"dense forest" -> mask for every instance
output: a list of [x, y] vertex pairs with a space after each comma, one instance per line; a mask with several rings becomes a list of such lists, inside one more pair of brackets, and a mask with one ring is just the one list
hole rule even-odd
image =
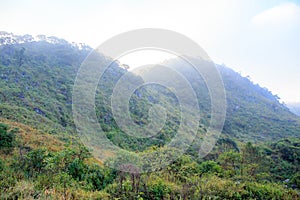
[[[103, 162], [94, 158], [92, 150], [84, 146], [77, 135], [72, 113], [72, 90], [77, 72], [82, 62], [92, 50], [89, 46], [72, 44], [64, 40], [53, 37], [39, 36], [37, 40], [29, 35], [12, 37], [9, 33], [1, 32], [0, 47], [0, 180], [0, 199], [176, 199], [300, 199], [300, 119], [281, 103], [275, 95], [225, 66], [218, 65], [217, 67], [223, 79], [227, 98], [227, 115], [223, 130], [213, 150], [204, 159], [198, 156], [198, 142], [208, 130], [210, 116], [210, 103], [209, 94], [204, 81], [195, 75], [194, 71], [177, 59], [167, 61], [169, 65], [180, 71], [190, 82], [199, 100], [201, 118], [198, 133], [194, 142], [181, 157], [165, 167], [152, 172], [142, 173], [138, 167], [130, 164], [123, 166], [126, 170], [118, 170], [110, 168], [111, 164], [125, 160], [131, 154], [115, 155], [110, 159]], [[179, 109], [178, 101], [169, 89], [156, 86], [145, 86], [135, 91], [129, 103], [131, 116], [135, 123], [141, 125], [149, 123], [148, 114], [150, 107], [156, 104], [169, 108], [166, 124], [156, 136], [149, 138], [136, 138], [128, 135], [119, 128], [113, 117], [110, 105], [112, 91], [116, 82], [128, 71], [121, 64], [101, 55], [102, 64], [112, 63], [101, 79], [95, 97], [97, 118], [107, 137], [113, 144], [123, 149], [134, 152], [147, 153], [151, 152], [166, 156], [176, 154], [176, 149], [166, 151], [165, 146], [172, 138], [178, 129]], [[137, 75], [131, 75], [132, 81], [142, 81]], [[165, 162], [163, 156], [160, 162]]]

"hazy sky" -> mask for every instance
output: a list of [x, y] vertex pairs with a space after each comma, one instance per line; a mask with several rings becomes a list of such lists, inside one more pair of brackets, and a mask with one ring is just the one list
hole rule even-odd
[[[300, 1], [268, 0], [197, 0], [193, 1], [185, 0], [180, 1], [144, 0], [121, 1], [107, 0], [82, 1], [36, 0], [18, 1], [12, 0], [8, 1], [0, 0], [0, 30], [21, 34], [44, 34], [50, 36], [55, 36], [76, 42], [83, 42], [93, 47], [97, 46], [107, 39], [122, 32], [140, 28], [160, 28], [169, 29], [184, 34], [198, 43], [216, 63], [222, 63], [245, 75], [249, 75], [253, 81], [271, 90], [274, 94], [278, 94], [285, 102], [300, 101]], [[146, 57], [133, 55], [124, 60], [130, 64], [136, 64], [138, 60]], [[160, 59], [159, 55], [152, 54], [152, 59]]]

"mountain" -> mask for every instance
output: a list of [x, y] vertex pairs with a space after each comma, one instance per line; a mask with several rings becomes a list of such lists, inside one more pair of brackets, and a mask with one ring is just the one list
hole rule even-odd
[[[100, 65], [110, 65], [101, 78], [95, 96], [95, 108], [97, 119], [109, 140], [116, 146], [128, 151], [123, 151], [119, 154], [113, 154], [100, 145], [93, 149], [88, 149], [84, 146], [76, 133], [72, 112], [74, 81], [80, 66], [93, 49], [83, 44], [70, 43], [57, 37], [37, 36], [18, 36], [10, 33], [0, 32], [0, 199], [144, 199], [148, 200], [159, 199], [299, 199], [300, 141], [300, 126], [299, 117], [290, 112], [288, 108], [278, 101], [278, 97], [225, 66], [216, 65], [222, 77], [226, 92], [227, 114], [223, 131], [214, 148], [205, 158], [199, 157], [199, 143], [207, 133], [211, 115], [210, 95], [204, 80], [198, 76], [194, 69], [177, 59], [166, 61], [169, 66], [178, 71], [191, 85], [199, 102], [200, 114], [200, 123], [196, 138], [183, 155], [177, 155], [178, 149], [165, 147], [177, 133], [181, 120], [180, 111], [189, 111], [196, 105], [187, 98], [189, 92], [174, 75], [168, 72], [169, 81], [175, 81], [176, 89], [152, 84], [143, 86], [134, 91], [129, 100], [130, 117], [137, 127], [147, 126], [156, 117], [161, 117], [158, 113], [165, 109], [165, 124], [154, 137], [140, 138], [129, 134], [136, 129], [131, 125], [121, 130], [112, 113], [112, 94], [118, 81], [126, 74], [126, 82], [120, 86], [129, 89], [137, 83], [144, 84], [141, 74], [129, 73], [118, 61], [114, 61], [104, 55], [97, 54], [96, 58]], [[189, 112], [184, 128], [193, 125], [198, 121], [193, 112]], [[184, 131], [177, 143], [184, 144], [194, 133]], [[183, 109], [175, 93], [177, 89], [188, 109]], [[157, 78], [162, 78], [166, 75], [155, 73], [158, 65], [148, 70]], [[142, 158], [145, 162], [130, 164], [137, 156]], [[154, 166], [158, 170], [144, 174], [142, 169], [148, 169]], [[97, 155], [110, 157], [101, 161], [95, 159]], [[170, 164], [166, 161], [174, 154], [176, 158]], [[148, 135], [152, 132], [145, 128], [142, 133]], [[206, 62], [198, 58], [190, 58], [197, 62]], [[84, 105], [86, 97], [78, 96]], [[125, 117], [121, 111], [121, 120]], [[159, 108], [150, 110], [155, 105]]]
[[[247, 77], [243, 77], [238, 73], [223, 65], [216, 65], [223, 80], [226, 93], [227, 107], [226, 121], [223, 129], [223, 133], [241, 141], [266, 141], [291, 136], [299, 137], [300, 131], [299, 123], [300, 125], [299, 117], [289, 111], [287, 107], [279, 102], [278, 96], [272, 94], [269, 90], [251, 82]], [[176, 60], [172, 60], [166, 63], [178, 70], [187, 77], [197, 94], [200, 101], [200, 107], [207, 112], [209, 112], [208, 108], [210, 107], [209, 98], [209, 94], [204, 81], [193, 68], [184, 61]]]
[[4, 31], [0, 31], [0, 46], [7, 45], [12, 45], [16, 44], [16, 45], [20, 44], [38, 42], [44, 42], [52, 44], [63, 44], [70, 45], [80, 50], [91, 50], [91, 48], [87, 45], [83, 43], [73, 43], [75, 42], [70, 43], [63, 39], [58, 38], [53, 36], [48, 37], [44, 35], [42, 35], [32, 36], [27, 34], [25, 35], [14, 35], [13, 33], [9, 33]]
[[[82, 62], [92, 49], [86, 45], [70, 43], [62, 39], [54, 37], [39, 36], [35, 37], [28, 35], [18, 36], [1, 31], [0, 36], [0, 109], [1, 117], [24, 123], [48, 132], [65, 132], [74, 133], [74, 124], [72, 118], [72, 90], [77, 71]], [[256, 142], [282, 138], [290, 136], [299, 137], [300, 129], [300, 119], [292, 113], [278, 101], [278, 97], [273, 95], [266, 89], [254, 84], [248, 79], [224, 66], [216, 65], [223, 79], [227, 98], [227, 115], [223, 131], [224, 135], [243, 141], [252, 141]], [[103, 85], [99, 85], [96, 97], [96, 112], [101, 123], [107, 132], [119, 132], [109, 107], [110, 103], [110, 95], [115, 84], [121, 76], [127, 72], [117, 61], [113, 63], [103, 77]], [[132, 97], [131, 106], [136, 110], [132, 110], [136, 123], [147, 124], [148, 108], [158, 102], [168, 102], [173, 101], [175, 97], [168, 91], [161, 88], [152, 87], [137, 90]], [[180, 71], [189, 81], [196, 92], [203, 117], [201, 122], [204, 127], [208, 127], [210, 107], [209, 93], [203, 80], [197, 76], [193, 69], [181, 61], [175, 59], [167, 62], [172, 66]], [[169, 128], [162, 131], [164, 136], [156, 141], [163, 140], [170, 137], [175, 130], [176, 120], [171, 120]], [[101, 54], [101, 59], [105, 65], [113, 61]], [[138, 81], [138, 77], [132, 76], [133, 80]], [[170, 107], [175, 107], [176, 101]], [[110, 137], [116, 139], [113, 133]], [[177, 118], [173, 116], [169, 113], [171, 118]]]
[[83, 60], [92, 49], [85, 45], [77, 45], [54, 37], [38, 36], [37, 40], [33, 37], [28, 35], [22, 36], [18, 36], [10, 34], [1, 31], [0, 40], [0, 57], [1, 65], [0, 69], [1, 101], [1, 116], [31, 125], [40, 129], [47, 128], [49, 131], [62, 130], [70, 124], [71, 118], [70, 114], [72, 101], [71, 96], [72, 85], [76, 75], [77, 70]]
[[228, 107], [227, 111], [228, 115], [228, 120], [224, 128], [224, 132], [231, 133], [227, 130], [235, 130], [234, 134], [238, 134], [240, 133], [252, 135], [252, 139], [263, 140], [271, 140], [284, 137], [293, 136], [299, 137], [300, 132], [299, 125], [299, 118], [289, 111], [287, 107], [279, 102], [278, 96], [273, 94], [265, 88], [263, 88], [256, 84], [253, 84], [248, 78], [240, 76], [239, 74], [228, 68], [219, 67], [223, 78], [227, 94]]
[[287, 103], [287, 107], [291, 110], [290, 111], [299, 116], [300, 116], [300, 103], [298, 102], [294, 103]]

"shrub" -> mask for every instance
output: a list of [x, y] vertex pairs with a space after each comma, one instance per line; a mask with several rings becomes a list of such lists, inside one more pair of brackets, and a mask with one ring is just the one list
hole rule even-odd
[[290, 182], [290, 185], [293, 187], [295, 187], [299, 189], [300, 187], [300, 173], [296, 173], [292, 178]]
[[3, 150], [8, 150], [10, 151], [15, 145], [15, 133], [12, 131], [8, 131], [8, 126], [5, 124], [0, 124], [0, 149]]
[[148, 188], [149, 196], [142, 196], [146, 199], [153, 199], [157, 200], [162, 199], [174, 199], [174, 198], [179, 196], [179, 189], [175, 184], [171, 183], [159, 178], [156, 178], [158, 179], [152, 181], [148, 184]]
[[45, 158], [47, 157], [47, 153], [45, 149], [37, 149], [31, 151], [25, 156], [24, 165], [24, 171], [26, 172], [27, 176], [34, 176], [37, 174], [41, 173], [46, 165], [46, 163]]
[[5, 194], [9, 188], [14, 187], [17, 181], [16, 179], [15, 172], [14, 174], [13, 170], [9, 169], [9, 167], [5, 165], [4, 161], [0, 158], [0, 195], [0, 199], [4, 198], [6, 196], [1, 195], [1, 194]]
[[73, 160], [74, 161], [70, 163], [67, 168], [68, 174], [72, 176], [75, 180], [80, 181], [84, 180], [86, 172], [87, 172], [87, 166], [83, 161], [83, 160], [78, 159], [80, 158], [76, 158]]
[[219, 165], [214, 161], [205, 161], [203, 162], [202, 162], [199, 166], [201, 173], [209, 173], [218, 174], [222, 172], [222, 169], [220, 165]]

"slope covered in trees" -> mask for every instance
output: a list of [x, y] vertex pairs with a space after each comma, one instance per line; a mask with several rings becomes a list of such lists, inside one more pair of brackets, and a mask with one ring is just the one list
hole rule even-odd
[[[0, 45], [0, 81], [1, 89], [0, 93], [1, 107], [1, 116], [31, 125], [48, 131], [73, 131], [74, 127], [71, 114], [72, 98], [71, 94], [77, 71], [81, 63], [91, 50], [89, 47], [79, 48], [61, 39], [57, 39], [50, 44], [48, 40], [36, 41], [25, 40], [21, 43]], [[300, 131], [299, 118], [293, 114], [283, 105], [279, 103], [278, 98], [265, 89], [253, 84], [249, 79], [242, 77], [237, 73], [223, 66], [218, 66], [224, 82], [227, 98], [227, 118], [223, 133], [230, 135], [235, 138], [243, 139], [258, 140], [276, 139], [287, 136], [297, 136]], [[184, 63], [173, 59], [171, 66], [180, 69], [192, 84], [198, 96], [201, 110], [209, 119], [209, 113], [210, 105], [209, 94], [203, 81], [199, 76], [194, 76], [192, 69]], [[99, 92], [95, 99], [99, 99], [98, 105], [101, 112], [99, 118], [104, 117], [103, 110], [109, 110], [109, 104], [103, 96], [109, 96], [114, 84], [126, 71], [115, 62], [103, 78], [105, 80], [102, 86], [99, 86]], [[171, 92], [165, 91], [156, 88], [157, 101], [169, 95], [173, 98]], [[143, 95], [136, 96], [138, 92], [133, 96], [133, 100], [137, 105], [137, 100]], [[110, 63], [109, 59], [103, 56], [103, 64]], [[105, 120], [100, 118], [99, 121], [109, 121], [111, 116], [107, 115]], [[139, 101], [148, 104], [149, 100], [145, 98]], [[149, 99], [155, 95], [148, 94]]]
[[[19, 198], [56, 199], [111, 199], [115, 198], [126, 199], [299, 199], [299, 190], [300, 124], [299, 117], [293, 114], [266, 89], [262, 88], [225, 66], [217, 66], [223, 79], [227, 97], [227, 114], [223, 133], [212, 152], [204, 158], [198, 158], [198, 142], [194, 142], [185, 154], [166, 168], [152, 173], [127, 173], [110, 169], [107, 162], [117, 162], [121, 159], [126, 159], [126, 155], [120, 155], [104, 163], [99, 163], [81, 143], [76, 134], [72, 113], [72, 91], [75, 78], [80, 65], [92, 49], [84, 45], [76, 45], [54, 37], [39, 36], [38, 39], [27, 35], [18, 37], [5, 33], [0, 33], [6, 37], [0, 39], [0, 175], [0, 198], [9, 199]], [[148, 111], [151, 106], [158, 103], [168, 108], [166, 125], [154, 138], [136, 138], [128, 135], [119, 128], [113, 118], [110, 103], [110, 97], [115, 84], [121, 76], [127, 72], [119, 63], [101, 55], [102, 65], [113, 62], [102, 78], [95, 96], [97, 117], [108, 139], [121, 148], [135, 152], [164, 152], [164, 147], [176, 133], [178, 126], [180, 105], [170, 89], [157, 86], [145, 86], [135, 91], [129, 102], [131, 116], [135, 123], [141, 125], [149, 123]], [[181, 72], [192, 85], [199, 100], [201, 115], [198, 139], [206, 132], [210, 117], [210, 98], [205, 82], [194, 73], [193, 69], [178, 60], [172, 60], [167, 63]], [[131, 81], [141, 82], [140, 77], [130, 74]]]

